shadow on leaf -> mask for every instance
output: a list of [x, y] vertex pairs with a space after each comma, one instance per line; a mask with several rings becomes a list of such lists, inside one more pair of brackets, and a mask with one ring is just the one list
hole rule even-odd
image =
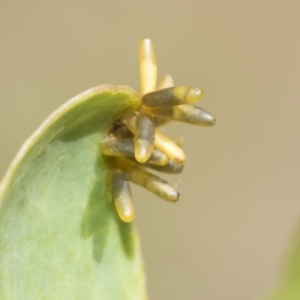
[[99, 153], [99, 155], [95, 169], [95, 180], [94, 185], [90, 194], [88, 203], [86, 207], [81, 227], [81, 236], [86, 239], [92, 235], [93, 247], [93, 257], [96, 262], [100, 263], [103, 257], [111, 222], [115, 222], [117, 225], [123, 249], [127, 257], [131, 260], [134, 256], [134, 230], [132, 224], [122, 222], [117, 215], [113, 204], [110, 200], [110, 183], [109, 179], [110, 177], [107, 173], [100, 169], [100, 165], [103, 165], [103, 158]]

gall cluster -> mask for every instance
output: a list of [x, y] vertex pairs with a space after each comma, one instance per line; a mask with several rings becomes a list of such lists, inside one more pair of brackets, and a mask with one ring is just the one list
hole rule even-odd
[[110, 132], [100, 144], [100, 151], [111, 158], [111, 196], [120, 219], [125, 222], [131, 222], [134, 218], [134, 207], [129, 182], [130, 181], [147, 189], [163, 199], [172, 202], [179, 201], [179, 194], [173, 186], [147, 170], [152, 169], [165, 173], [180, 173], [183, 169], [186, 158], [185, 154], [181, 148], [181, 140], [172, 140], [161, 132], [157, 128], [173, 120], [199, 126], [213, 126], [215, 122], [214, 115], [193, 104], [203, 99], [203, 91], [199, 88], [183, 86], [174, 86], [172, 76], [165, 75], [157, 86], [157, 65], [154, 47], [150, 39], [144, 37], [139, 44], [140, 81], [141, 109], [135, 112], [134, 116], [116, 123]]

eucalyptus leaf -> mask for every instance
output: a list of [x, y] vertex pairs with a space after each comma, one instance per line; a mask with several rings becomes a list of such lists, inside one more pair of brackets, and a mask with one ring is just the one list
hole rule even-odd
[[70, 100], [52, 114], [24, 144], [11, 165], [0, 186], [0, 299], [18, 299], [22, 300], [33, 299], [146, 299], [145, 280], [137, 233], [133, 225], [124, 223], [118, 218], [110, 199], [108, 176], [109, 172], [109, 165], [98, 149], [99, 143], [119, 118], [129, 116], [140, 107], [140, 97], [136, 92], [125, 86], [103, 85], [87, 91]]

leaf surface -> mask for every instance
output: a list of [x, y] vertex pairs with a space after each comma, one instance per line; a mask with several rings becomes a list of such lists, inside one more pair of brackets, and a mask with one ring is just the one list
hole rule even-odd
[[99, 142], [107, 133], [118, 118], [132, 114], [140, 105], [139, 95], [130, 88], [123, 86], [104, 85], [89, 90], [70, 100], [51, 115], [25, 143], [11, 165], [0, 186], [0, 299], [40, 299], [131, 299], [146, 299], [145, 282], [138, 239], [134, 226], [120, 221], [110, 200], [108, 176], [109, 168], [107, 161], [100, 153], [98, 147]]

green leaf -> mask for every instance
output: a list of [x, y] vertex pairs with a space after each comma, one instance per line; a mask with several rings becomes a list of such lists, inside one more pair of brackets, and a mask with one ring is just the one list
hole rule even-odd
[[282, 278], [280, 283], [277, 288], [273, 294], [268, 300], [300, 300], [300, 228], [299, 228], [293, 241], [290, 247], [288, 255], [289, 260]]
[[134, 227], [119, 220], [110, 199], [107, 178], [109, 167], [105, 159], [99, 152], [98, 143], [109, 130], [117, 119], [131, 114], [140, 107], [140, 96], [129, 87], [119, 86], [103, 85], [83, 93], [69, 101], [51, 115], [23, 146], [10, 167], [0, 186], [0, 299], [90, 299], [146, 299], [145, 282], [138, 238]]

